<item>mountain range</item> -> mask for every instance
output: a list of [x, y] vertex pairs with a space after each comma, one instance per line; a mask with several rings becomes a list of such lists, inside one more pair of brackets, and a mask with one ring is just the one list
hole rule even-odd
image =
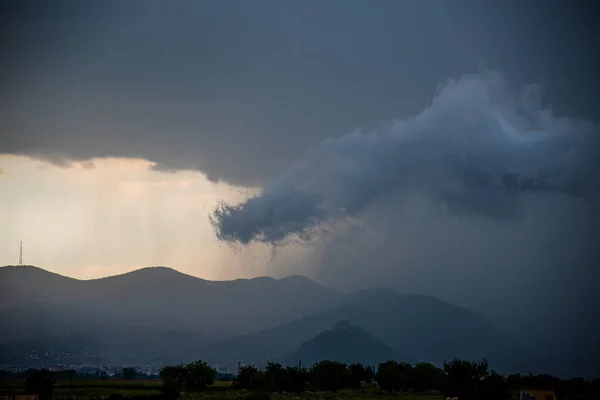
[[232, 358], [237, 358], [248, 362], [259, 359], [275, 359], [280, 355], [292, 352], [302, 343], [330, 328], [339, 321], [348, 320], [354, 325], [364, 329], [399, 353], [414, 360], [427, 360], [431, 362], [441, 363], [454, 357], [475, 358], [486, 357], [490, 359], [499, 358], [494, 355], [502, 355], [511, 341], [510, 336], [504, 332], [488, 319], [469, 310], [455, 306], [427, 296], [415, 295], [402, 295], [390, 289], [378, 289], [349, 294], [327, 310], [263, 331], [242, 335], [207, 346], [203, 352], [203, 357], [212, 362], [221, 363]]
[[[526, 372], [548, 365], [550, 361], [516, 340], [483, 315], [428, 296], [399, 293], [391, 289], [378, 289], [342, 294], [303, 277], [239, 279], [232, 281], [207, 281], [164, 267], [144, 268], [130, 273], [95, 280], [76, 280], [31, 266], [9, 266], [0, 268], [0, 357], [0, 364], [23, 364], [59, 362], [75, 364], [83, 359], [105, 365], [140, 365], [182, 362], [200, 359], [219, 365], [234, 365], [239, 361], [258, 365], [271, 360], [309, 363], [321, 359], [357, 360], [372, 364], [390, 357], [412, 362], [427, 361], [440, 364], [455, 357], [466, 359], [486, 358], [498, 370]], [[340, 321], [349, 321], [350, 330], [338, 330]]]
[[[10, 266], [0, 268], [0, 307], [4, 310], [17, 307], [33, 307], [36, 318], [44, 318], [48, 324], [43, 328], [60, 329], [73, 324], [78, 328], [83, 324], [89, 326], [99, 323], [122, 324], [181, 328], [199, 330], [208, 335], [223, 336], [236, 335], [270, 327], [302, 317], [324, 308], [339, 298], [338, 293], [301, 276], [293, 276], [278, 280], [267, 277], [229, 281], [210, 281], [187, 275], [166, 267], [151, 267], [120, 275], [100, 279], [86, 280], [73, 279], [30, 266]], [[52, 319], [38, 314], [53, 312]]]

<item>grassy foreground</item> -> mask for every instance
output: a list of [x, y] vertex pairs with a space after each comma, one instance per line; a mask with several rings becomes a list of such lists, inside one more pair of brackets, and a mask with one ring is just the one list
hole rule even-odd
[[[57, 380], [53, 387], [53, 396], [56, 398], [67, 398], [106, 397], [112, 394], [117, 394], [129, 397], [143, 395], [159, 394], [161, 387], [161, 380], [131, 380], [111, 379], [107, 380], [93, 379], [74, 379], [72, 388], [68, 379], [66, 380]], [[0, 393], [15, 395], [24, 393], [24, 379], [4, 379], [0, 384]]]
[[[111, 379], [107, 380], [91, 379], [74, 379], [72, 388], [68, 380], [57, 380], [54, 386], [53, 395], [55, 399], [67, 399], [105, 398], [112, 394], [117, 394], [129, 397], [146, 395], [159, 394], [161, 387], [161, 380], [129, 380]], [[349, 390], [345, 389], [335, 393], [327, 392], [306, 392], [302, 394], [287, 394], [273, 393], [269, 396], [271, 400], [318, 400], [341, 399], [347, 400], [354, 399], [377, 399], [396, 398], [404, 400], [443, 400], [443, 396], [435, 394], [427, 395], [391, 395], [376, 389]], [[251, 400], [255, 396], [248, 392], [231, 390], [231, 382], [217, 381], [205, 393], [195, 394], [182, 394], [182, 400], [192, 400], [196, 399], [207, 400]], [[3, 379], [0, 383], [0, 393], [14, 395], [24, 393], [23, 379]]]

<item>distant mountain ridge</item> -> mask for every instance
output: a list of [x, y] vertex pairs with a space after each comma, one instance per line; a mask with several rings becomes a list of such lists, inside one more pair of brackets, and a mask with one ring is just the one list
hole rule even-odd
[[300, 345], [327, 331], [338, 322], [345, 320], [352, 321], [352, 325], [363, 330], [408, 360], [433, 362], [439, 364], [456, 357], [471, 359], [487, 358], [501, 365], [498, 368], [512, 364], [512, 360], [507, 358], [507, 351], [513, 347], [512, 339], [491, 321], [483, 316], [464, 308], [456, 306], [428, 296], [400, 294], [390, 289], [376, 289], [363, 291], [346, 296], [329, 309], [273, 328], [236, 337], [209, 345], [201, 351], [202, 357], [214, 363], [221, 363], [233, 358], [252, 363], [261, 363], [272, 360], [296, 351]]
[[301, 276], [276, 279], [267, 277], [226, 281], [207, 281], [164, 267], [145, 268], [125, 274], [93, 280], [76, 280], [33, 267], [0, 267], [0, 357], [0, 363], [15, 363], [31, 350], [44, 355], [46, 363], [56, 362], [58, 353], [64, 365], [82, 357], [106, 365], [131, 365], [184, 362], [199, 358], [214, 364], [234, 364], [238, 361], [258, 364], [291, 356], [304, 358], [329, 357], [367, 359], [366, 354], [348, 354], [349, 344], [330, 354], [326, 344], [332, 342], [332, 326], [343, 320], [351, 321], [355, 334], [349, 343], [359, 343], [371, 349], [375, 359], [390, 351], [403, 361], [426, 361], [440, 364], [455, 357], [471, 360], [485, 358], [500, 371], [532, 371], [531, 366], [562, 365], [562, 361], [550, 360], [552, 353], [542, 360], [525, 346], [519, 344], [485, 316], [429, 296], [401, 294], [391, 289], [376, 289], [347, 294], [341, 294]]
[[108, 321], [142, 325], [169, 326], [188, 329], [196, 329], [208, 334], [222, 336], [245, 333], [293, 320], [327, 307], [340, 296], [336, 291], [317, 284], [307, 278], [296, 276], [280, 279], [266, 277], [228, 281], [210, 281], [187, 275], [165, 267], [151, 267], [116, 276], [90, 280], [79, 280], [62, 276], [34, 267], [0, 267], [0, 308], [32, 306], [68, 316], [72, 319], [90, 324]]

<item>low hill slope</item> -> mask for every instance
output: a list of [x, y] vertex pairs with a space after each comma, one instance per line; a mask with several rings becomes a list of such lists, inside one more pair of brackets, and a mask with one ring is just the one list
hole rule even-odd
[[331, 329], [322, 332], [315, 337], [301, 344], [297, 350], [290, 354], [282, 357], [282, 363], [296, 366], [300, 360], [302, 365], [309, 366], [321, 360], [329, 360], [343, 362], [347, 364], [358, 363], [375, 366], [382, 362], [395, 359], [406, 358], [399, 355], [391, 348], [362, 329], [352, 325], [347, 321], [341, 321]]

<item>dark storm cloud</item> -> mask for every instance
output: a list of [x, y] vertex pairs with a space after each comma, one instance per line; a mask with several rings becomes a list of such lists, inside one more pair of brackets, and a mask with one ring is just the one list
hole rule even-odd
[[600, 168], [598, 131], [591, 123], [553, 116], [551, 111], [542, 107], [536, 86], [530, 86], [522, 93], [510, 93], [498, 73], [486, 73], [479, 75], [467, 75], [442, 87], [429, 108], [413, 117], [395, 122], [378, 133], [353, 133], [325, 141], [285, 171], [273, 182], [265, 186], [263, 192], [239, 205], [222, 204], [214, 213], [213, 220], [219, 238], [246, 244], [253, 240], [273, 243], [280, 242], [291, 234], [310, 239], [312, 229], [331, 220], [358, 217], [379, 198], [394, 196], [400, 209], [404, 199], [416, 192], [457, 214], [477, 214], [495, 218], [516, 217], [519, 200], [525, 195], [554, 193], [600, 201]]
[[222, 203], [211, 219], [221, 240], [247, 244], [253, 241], [282, 244], [297, 237], [308, 247], [308, 256], [295, 261], [295, 257], [273, 260], [273, 273], [306, 273], [325, 284], [348, 290], [390, 286], [405, 292], [427, 294], [483, 312], [522, 341], [549, 344], [558, 350], [554, 354], [581, 374], [593, 374], [598, 353], [596, 349], [600, 326], [595, 316], [600, 309], [597, 295], [600, 225], [600, 133], [595, 123], [575, 118], [557, 116], [543, 103], [539, 85], [528, 85], [522, 90], [511, 90], [498, 73], [487, 73], [467, 75], [442, 85], [426, 109], [369, 133], [356, 132], [323, 141], [264, 186], [262, 193], [236, 205]]
[[246, 184], [264, 182], [327, 137], [340, 135], [361, 126], [367, 132], [388, 119], [406, 117], [425, 108], [437, 83], [476, 70], [481, 64], [502, 71], [514, 85], [541, 80], [546, 84], [547, 98], [560, 114], [581, 117], [596, 115], [593, 97], [600, 90], [598, 79], [591, 79], [599, 43], [591, 33], [594, 13], [581, 4], [547, 1], [528, 2], [432, 1], [378, 1], [376, 6], [364, 1], [301, 2], [264, 0], [257, 2], [231, 1], [164, 2], [158, 1], [48, 2], [27, 1], [3, 2], [2, 23], [2, 75], [0, 152], [47, 157], [58, 163], [65, 159], [86, 159], [97, 156], [134, 156], [153, 160], [158, 169], [198, 168], [211, 177]]
[[[572, 361], [564, 362], [584, 375], [597, 374], [596, 361], [600, 326], [597, 316], [600, 311], [597, 288], [600, 272], [597, 267], [600, 256], [596, 240], [600, 235], [600, 207], [589, 200], [557, 194], [530, 193], [521, 199], [520, 208], [523, 215], [518, 219], [494, 219], [472, 214], [457, 215], [449, 211], [437, 208], [425, 196], [413, 195], [400, 210], [396, 197], [380, 199], [365, 212], [358, 223], [332, 236], [322, 237], [310, 246], [311, 254], [288, 273], [310, 272], [321, 283], [348, 290], [370, 287], [393, 287], [402, 292], [427, 294], [476, 310], [488, 316], [519, 340], [536, 344], [551, 343], [557, 357], [568, 356]], [[290, 260], [282, 259], [277, 266], [283, 270]]]

